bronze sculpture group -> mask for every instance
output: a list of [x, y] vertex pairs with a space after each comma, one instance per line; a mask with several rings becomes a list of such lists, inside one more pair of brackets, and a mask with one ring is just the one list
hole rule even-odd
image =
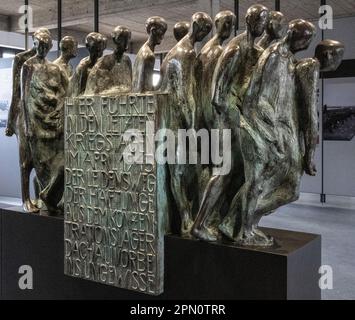
[[[191, 23], [182, 22], [175, 25], [174, 34], [178, 42], [166, 56], [161, 66], [161, 80], [157, 87], [152, 86], [155, 61], [154, 48], [161, 43], [167, 30], [167, 23], [162, 17], [153, 17], [147, 20], [146, 27], [148, 39], [138, 53], [134, 65], [126, 54], [131, 37], [131, 30], [120, 25], [111, 33], [115, 48], [112, 54], [103, 55], [108, 40], [100, 33], [90, 33], [85, 40], [90, 55], [82, 60], [73, 73], [68, 63], [76, 54], [77, 42], [72, 37], [64, 37], [61, 43], [61, 56], [53, 64], [45, 58], [52, 45], [49, 30], [41, 29], [34, 34], [34, 48], [16, 56], [13, 71], [13, 95], [6, 135], [16, 134], [19, 140], [22, 189], [24, 209], [29, 212], [38, 212], [42, 201], [51, 214], [63, 213], [64, 157], [64, 98], [85, 95], [107, 95], [121, 93], [163, 92], [169, 94], [169, 104], [165, 121], [166, 127], [176, 133], [180, 129], [231, 130], [231, 172], [226, 175], [213, 175], [213, 165], [170, 164], [166, 167], [170, 178], [169, 188], [180, 220], [179, 230], [182, 236], [193, 236], [204, 241], [217, 241], [222, 235], [241, 245], [258, 246], [271, 246], [275, 242], [258, 228], [259, 220], [282, 206], [298, 199], [300, 191], [300, 182], [303, 174], [316, 175], [316, 170], [313, 161], [318, 136], [317, 94], [320, 71], [335, 70], [341, 64], [345, 46], [334, 40], [323, 40], [317, 47], [314, 58], [298, 60], [294, 54], [309, 47], [315, 35], [315, 27], [309, 22], [299, 19], [287, 23], [282, 13], [269, 10], [261, 5], [254, 5], [246, 12], [246, 31], [223, 45], [231, 36], [236, 20], [234, 13], [227, 11], [220, 12], [215, 18], [215, 34], [198, 53], [194, 45], [206, 39], [213, 29], [213, 20], [205, 13], [199, 12], [193, 15]], [[29, 179], [32, 168], [36, 171], [36, 201], [31, 201], [29, 194]], [[177, 155], [181, 152], [178, 145], [174, 151]]]

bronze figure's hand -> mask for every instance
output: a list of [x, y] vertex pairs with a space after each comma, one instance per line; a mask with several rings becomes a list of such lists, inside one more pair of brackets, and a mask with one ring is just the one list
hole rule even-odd
[[10, 127], [8, 126], [5, 130], [5, 134], [7, 137], [11, 137], [15, 134], [14, 130]]
[[304, 162], [304, 169], [307, 175], [312, 176], [316, 176], [317, 172], [317, 169], [315, 164], [312, 159], [309, 159], [309, 157], [305, 157]]

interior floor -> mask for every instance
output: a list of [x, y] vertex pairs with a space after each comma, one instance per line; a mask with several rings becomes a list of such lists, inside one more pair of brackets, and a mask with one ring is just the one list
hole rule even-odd
[[327, 204], [320, 204], [319, 199], [319, 195], [315, 196], [305, 195], [297, 203], [281, 208], [274, 214], [264, 218], [261, 222], [261, 226], [318, 234], [322, 235], [322, 264], [331, 266], [333, 271], [333, 289], [329, 290], [323, 290], [322, 297], [325, 300], [351, 300], [355, 299], [355, 281], [354, 277], [355, 267], [355, 199], [343, 197], [327, 197]]

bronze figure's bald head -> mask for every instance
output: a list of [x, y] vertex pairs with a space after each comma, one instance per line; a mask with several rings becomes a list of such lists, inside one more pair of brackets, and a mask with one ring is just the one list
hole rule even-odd
[[190, 27], [190, 23], [186, 21], [182, 21], [177, 23], [176, 23], [174, 27], [174, 36], [177, 41], [179, 41], [183, 38], [189, 33]]
[[130, 39], [131, 41], [131, 33], [130, 29], [124, 26], [118, 26], [112, 31], [111, 36], [113, 41], [116, 46], [116, 50], [120, 52], [124, 52], [128, 50]]
[[265, 6], [257, 4], [252, 6], [247, 10], [246, 17], [246, 23], [248, 31], [255, 37], [258, 37], [262, 35], [266, 27], [268, 19], [269, 10]]
[[341, 42], [333, 40], [324, 40], [317, 45], [315, 53], [316, 58], [320, 61], [320, 68], [322, 72], [326, 72], [333, 71], [337, 70], [341, 63], [343, 59], [345, 48]]
[[231, 11], [227, 10], [218, 13], [215, 18], [215, 21], [216, 31], [219, 36], [222, 40], [226, 40], [230, 37], [234, 27], [236, 23], [236, 17], [234, 13]]
[[287, 35], [288, 40], [290, 47], [291, 52], [295, 53], [307, 49], [311, 43], [316, 33], [316, 29], [314, 25], [310, 22], [302, 19], [294, 19], [289, 24], [289, 29]]
[[107, 44], [107, 38], [101, 34], [96, 32], [91, 32], [93, 33], [88, 34], [85, 40], [86, 46], [90, 54], [90, 56], [98, 58], [102, 56]]
[[288, 29], [288, 25], [287, 21], [285, 17], [281, 12], [277, 11], [270, 11], [268, 16], [268, 20], [265, 31], [268, 34], [274, 39], [279, 39], [283, 38], [286, 34]]
[[163, 39], [168, 28], [167, 22], [166, 22], [164, 18], [156, 16], [152, 17], [150, 17], [146, 22], [146, 28], [147, 32], [150, 36], [154, 45], [160, 45]]
[[213, 27], [213, 22], [210, 16], [207, 14], [203, 12], [197, 12], [192, 16], [191, 25], [191, 30], [190, 32], [196, 42], [199, 42], [203, 40], [211, 31]]
[[34, 36], [34, 46], [36, 50], [37, 54], [37, 56], [41, 58], [45, 58], [51, 49], [53, 45], [51, 36], [48, 33], [44, 32], [37, 32]]
[[77, 53], [78, 43], [74, 37], [70, 36], [66, 36], [61, 40], [60, 45], [60, 49], [63, 55], [64, 55], [70, 58], [73, 58], [77, 56]]

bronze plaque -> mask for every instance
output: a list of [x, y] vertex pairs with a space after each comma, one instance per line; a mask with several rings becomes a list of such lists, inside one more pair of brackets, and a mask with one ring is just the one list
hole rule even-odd
[[[163, 229], [164, 201], [158, 191], [159, 170], [154, 157], [154, 135], [159, 126], [159, 105], [164, 103], [166, 95], [139, 94], [127, 94], [113, 97], [94, 96], [90, 97], [68, 98], [66, 102], [65, 165], [65, 274], [71, 276], [157, 296], [163, 292]], [[127, 161], [126, 154], [138, 155], [137, 150], [142, 151], [142, 159]], [[133, 131], [141, 136], [129, 135]]]

